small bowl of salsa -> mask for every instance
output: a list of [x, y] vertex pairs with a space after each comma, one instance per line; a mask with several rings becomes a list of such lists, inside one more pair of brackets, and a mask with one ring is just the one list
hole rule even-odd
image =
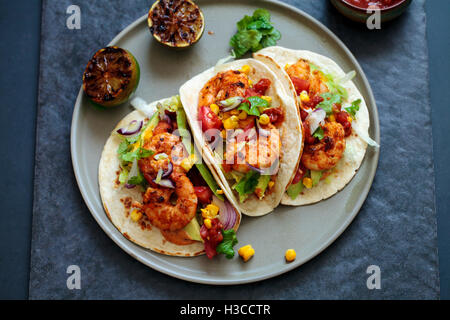
[[407, 8], [410, 4], [412, 0], [330, 0], [337, 10], [345, 16], [352, 20], [363, 23], [366, 23], [368, 17], [372, 15], [373, 11], [368, 14], [368, 10], [373, 9], [379, 9], [381, 14], [381, 23], [389, 21], [394, 19], [401, 15]]

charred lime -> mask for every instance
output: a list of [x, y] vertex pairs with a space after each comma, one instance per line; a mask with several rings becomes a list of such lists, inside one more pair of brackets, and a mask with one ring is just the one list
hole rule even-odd
[[94, 103], [104, 107], [112, 107], [126, 102], [130, 95], [134, 92], [138, 85], [140, 76], [140, 70], [138, 62], [135, 58], [129, 51], [116, 47], [107, 47], [97, 51], [89, 62], [83, 75], [83, 88], [86, 94], [91, 100]]
[[159, 0], [154, 3], [149, 11], [148, 20], [148, 25], [152, 34], [157, 41], [169, 47], [181, 48], [185, 48], [194, 44], [201, 38], [205, 26], [203, 13], [197, 5], [192, 0]]

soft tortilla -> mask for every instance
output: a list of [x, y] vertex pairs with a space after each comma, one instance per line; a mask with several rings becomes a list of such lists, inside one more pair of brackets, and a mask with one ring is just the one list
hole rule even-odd
[[[305, 189], [297, 198], [293, 200], [284, 192], [281, 204], [296, 206], [311, 204], [329, 198], [345, 187], [351, 180], [359, 168], [363, 160], [368, 144], [353, 131], [352, 135], [346, 138], [346, 149], [343, 157], [336, 166], [333, 172], [328, 179], [320, 181], [318, 185], [310, 189]], [[259, 51], [254, 54], [255, 58], [269, 66], [274, 73], [279, 77], [286, 89], [290, 91], [292, 96], [297, 97], [293, 84], [284, 69], [285, 64], [294, 64], [300, 59], [304, 59], [309, 61], [320, 68], [324, 72], [333, 75], [335, 79], [345, 76], [345, 72], [331, 59], [319, 54], [313, 52], [302, 50], [293, 50], [281, 47], [269, 47]], [[364, 99], [360, 92], [352, 81], [348, 81], [343, 85], [348, 91], [349, 97], [343, 107], [348, 106], [354, 100], [361, 99], [360, 108], [356, 115], [353, 126], [359, 126], [359, 131], [364, 132], [368, 135], [368, 131], [370, 123], [368, 110]]]
[[[219, 182], [221, 187], [229, 193], [233, 195], [234, 201], [233, 201], [244, 214], [251, 216], [260, 216], [272, 212], [274, 208], [278, 206], [285, 190], [292, 178], [297, 166], [299, 160], [298, 155], [302, 149], [302, 132], [300, 118], [294, 97], [284, 89], [283, 85], [279, 82], [275, 74], [264, 64], [254, 59], [243, 59], [224, 64], [211, 68], [196, 76], [184, 84], [180, 89], [180, 97], [186, 111], [188, 120], [194, 134], [194, 138], [197, 144], [202, 147], [205, 159], [213, 164], [216, 170], [216, 173], [220, 178]], [[244, 65], [248, 65], [252, 67], [252, 71], [249, 77], [255, 83], [262, 78], [266, 78], [271, 80], [272, 84], [267, 94], [273, 98], [272, 105], [277, 106], [283, 106], [285, 111], [285, 120], [280, 129], [281, 147], [280, 167], [273, 192], [260, 200], [254, 195], [250, 195], [248, 199], [243, 203], [239, 202], [237, 195], [232, 189], [221, 169], [221, 158], [212, 152], [203, 137], [202, 131], [198, 122], [198, 109], [199, 93], [206, 83], [218, 73], [227, 70], [240, 70]]]
[[[166, 240], [158, 228], [152, 226], [144, 214], [142, 219], [150, 228], [142, 228], [140, 224], [131, 220], [130, 216], [131, 210], [126, 208], [121, 200], [129, 198], [133, 201], [142, 202], [141, 188], [137, 187], [132, 189], [128, 189], [117, 183], [119, 166], [120, 162], [117, 153], [118, 147], [122, 140], [115, 132], [121, 127], [126, 127], [132, 120], [142, 120], [146, 118], [143, 114], [138, 111], [133, 111], [120, 121], [108, 139], [104, 147], [99, 166], [99, 187], [103, 205], [108, 217], [119, 231], [129, 240], [143, 247], [162, 254], [175, 256], [190, 257], [196, 256], [204, 254], [204, 245], [201, 241], [188, 245], [177, 245]], [[241, 217], [239, 211], [238, 214], [235, 230], [238, 228]], [[159, 102], [167, 99], [154, 102], [155, 106]], [[225, 196], [230, 197], [225, 192]]]

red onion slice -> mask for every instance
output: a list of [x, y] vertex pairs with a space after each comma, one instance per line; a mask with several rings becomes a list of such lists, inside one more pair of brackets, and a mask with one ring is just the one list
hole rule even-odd
[[219, 219], [221, 222], [223, 226], [224, 230], [226, 230], [233, 229], [236, 223], [237, 219], [237, 213], [234, 208], [227, 200], [223, 201], [219, 200], [216, 196], [213, 196], [213, 198], [212, 203], [218, 206], [219, 208]]
[[167, 171], [163, 172], [162, 176], [160, 177], [164, 179], [165, 178], [169, 177], [173, 171], [173, 166], [172, 162], [169, 162]]
[[173, 188], [171, 189], [175, 188], [175, 186], [173, 182], [171, 180], [167, 179], [163, 179], [158, 182], [157, 183], [155, 178], [153, 181], [153, 182], [158, 184], [159, 185], [160, 185], [167, 188]]
[[141, 120], [142, 121], [133, 120], [127, 127], [121, 128], [117, 130], [117, 133], [124, 136], [129, 136], [133, 135], [137, 133], [141, 130], [143, 125], [143, 121]]
[[237, 96], [224, 100], [220, 101], [219, 103], [222, 107], [226, 107], [221, 111], [225, 112], [229, 111], [237, 107], [241, 104], [244, 99], [243, 97]]
[[311, 112], [305, 120], [305, 121], [309, 123], [310, 129], [311, 134], [312, 134], [316, 131], [320, 124], [323, 124], [326, 116], [326, 111], [320, 108], [318, 108]]

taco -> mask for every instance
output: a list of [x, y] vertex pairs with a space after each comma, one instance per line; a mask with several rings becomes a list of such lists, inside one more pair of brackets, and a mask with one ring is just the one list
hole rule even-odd
[[108, 139], [104, 147], [99, 166], [99, 184], [101, 197], [106, 214], [119, 231], [129, 240], [141, 246], [166, 255], [190, 257], [206, 253], [210, 259], [218, 253], [224, 253], [229, 259], [234, 256], [233, 246], [238, 242], [235, 235], [241, 220], [240, 212], [227, 199], [227, 192], [221, 190], [207, 166], [201, 162], [189, 140], [189, 130], [187, 126], [186, 117], [178, 96], [158, 101], [148, 105], [138, 98], [131, 102], [140, 110], [133, 111], [121, 120]]
[[368, 110], [363, 97], [351, 79], [357, 74], [353, 71], [347, 74], [332, 60], [324, 56], [309, 51], [288, 49], [280, 47], [270, 47], [255, 53], [254, 57], [268, 66], [279, 77], [280, 81], [296, 100], [303, 125], [304, 133], [304, 144], [303, 153], [299, 154], [300, 162], [298, 169], [282, 200], [282, 204], [291, 205], [304, 205], [314, 203], [330, 197], [342, 189], [353, 177], [361, 165], [368, 145], [377, 146], [379, 145], [369, 137], [368, 131], [370, 123]]
[[278, 206], [285, 190], [297, 167], [298, 156], [302, 148], [302, 133], [300, 119], [294, 98], [285, 89], [271, 70], [264, 64], [254, 59], [246, 59], [219, 65], [203, 72], [185, 83], [180, 89], [180, 97], [183, 104], [197, 144], [203, 148], [204, 156], [215, 168], [221, 187], [234, 197], [234, 201], [242, 213], [251, 216], [260, 216], [268, 213]]

